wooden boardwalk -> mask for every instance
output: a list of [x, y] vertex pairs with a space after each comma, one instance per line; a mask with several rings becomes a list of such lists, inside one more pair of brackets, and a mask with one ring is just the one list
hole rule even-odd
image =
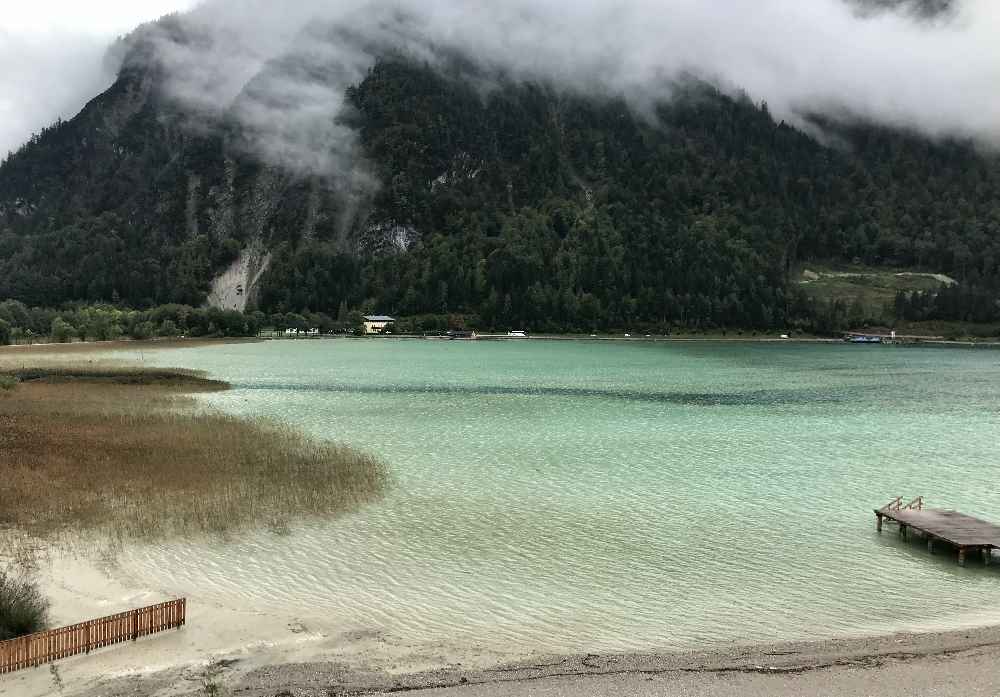
[[924, 508], [923, 497], [919, 497], [904, 506], [902, 497], [898, 497], [887, 505], [875, 510], [877, 531], [881, 532], [884, 519], [898, 523], [900, 536], [906, 538], [910, 529], [916, 530], [927, 540], [928, 550], [933, 553], [935, 542], [947, 543], [957, 549], [959, 565], [964, 565], [968, 552], [980, 553], [985, 564], [990, 564], [993, 549], [1000, 549], [1000, 526], [956, 511]]

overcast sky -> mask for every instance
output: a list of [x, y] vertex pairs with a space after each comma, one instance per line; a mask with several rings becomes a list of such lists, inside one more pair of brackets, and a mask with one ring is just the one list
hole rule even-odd
[[126, 33], [139, 24], [176, 10], [188, 9], [195, 0], [23, 0], [6, 0], [0, 12], [0, 157], [21, 144], [32, 134], [59, 117], [71, 117], [92, 97], [109, 84], [111, 77], [102, 71], [102, 59], [106, 49], [116, 36]]
[[[902, 0], [895, 12], [858, 14], [859, 0], [203, 0], [3, 0], [0, 26], [0, 155], [59, 117], [70, 117], [111, 82], [112, 76], [101, 71], [102, 57], [113, 38], [171, 11], [201, 7], [185, 18], [213, 41], [175, 44], [165, 35], [157, 46], [169, 73], [166, 88], [196, 107], [224, 109], [265, 63], [271, 67], [235, 114], [261, 135], [262, 155], [283, 162], [306, 161], [306, 169], [328, 166], [306, 157], [319, 149], [351, 151], [350, 134], [330, 131], [331, 116], [343, 101], [343, 81], [329, 82], [329, 68], [336, 65], [345, 80], [357, 79], [372, 61], [368, 44], [411, 50], [418, 56], [430, 46], [455, 48], [487, 65], [585, 91], [624, 94], [639, 105], [667, 97], [669, 81], [691, 73], [727, 88], [744, 88], [754, 100], [768, 100], [774, 114], [802, 125], [804, 113], [853, 116], [918, 130], [932, 136], [958, 135], [1000, 147], [1000, 0], [953, 0], [953, 12], [930, 19], [911, 13], [913, 0]], [[347, 27], [360, 43], [324, 31]]]

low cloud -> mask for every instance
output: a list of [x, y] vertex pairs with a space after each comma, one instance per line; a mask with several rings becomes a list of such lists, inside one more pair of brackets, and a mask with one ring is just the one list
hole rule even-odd
[[1000, 5], [992, 0], [955, 1], [947, 12], [927, 14], [924, 3], [829, 0], [729, 0], [709, 3], [697, 0], [302, 0], [291, 6], [263, 0], [209, 0], [184, 17], [184, 23], [207, 39], [184, 45], [165, 41], [161, 51], [171, 69], [171, 88], [178, 97], [200, 108], [229, 109], [258, 135], [257, 143], [267, 159], [313, 171], [339, 166], [338, 151], [352, 151], [351, 134], [330, 120], [343, 106], [343, 87], [361, 78], [379, 50], [393, 49], [432, 59], [436, 49], [456, 50], [487, 67], [589, 93], [624, 95], [639, 106], [667, 97], [672, 83], [681, 76], [692, 75], [768, 103], [775, 116], [802, 125], [809, 113], [870, 120], [914, 129], [932, 136], [954, 135], [1000, 145]]
[[[1000, 4], [992, 0], [954, 0], [946, 12], [926, 13], [927, 4], [948, 5], [941, 0], [721, 0], [301, 0], [289, 4], [266, 0], [208, 0], [182, 17], [182, 25], [199, 39], [181, 42], [165, 31], [158, 48], [170, 74], [169, 89], [193, 109], [228, 111], [246, 125], [267, 160], [306, 171], [325, 171], [343, 166], [356, 147], [352, 133], [330, 117], [343, 109], [343, 87], [361, 79], [379, 51], [389, 48], [431, 59], [439, 49], [456, 50], [487, 67], [500, 69], [515, 77], [542, 80], [585, 93], [624, 95], [639, 107], [669, 96], [671, 82], [689, 74], [768, 103], [775, 116], [802, 125], [809, 113], [869, 120], [916, 130], [928, 135], [965, 137], [1000, 146]], [[46, 90], [18, 90], [43, 104], [17, 109], [0, 101], [0, 118], [18, 120], [26, 128], [38, 128], [35, 114], [51, 111], [78, 91], [74, 74], [49, 78]], [[14, 53], [25, 56], [22, 82], [26, 85], [51, 69], [32, 72], [32, 47], [12, 47], [7, 39], [0, 60]], [[39, 62], [63, 61], [58, 52], [37, 51]]]
[[29, 3], [10, 0], [0, 13], [0, 116], [0, 158], [21, 145], [32, 135], [60, 118], [71, 118], [91, 99], [113, 82], [117, 65], [108, 59], [108, 50], [116, 36], [129, 32], [140, 22], [154, 19], [171, 11], [186, 10], [195, 5], [195, 0], [90, 0], [86, 2], [68, 2], [64, 0], [33, 0]]
[[110, 85], [114, 78], [114, 70], [104, 62], [108, 41], [94, 37], [78, 37], [72, 41], [46, 34], [15, 35], [0, 29], [0, 63], [3, 67], [3, 74], [0, 78], [0, 159], [23, 144], [30, 136], [60, 117], [70, 118], [85, 101]]

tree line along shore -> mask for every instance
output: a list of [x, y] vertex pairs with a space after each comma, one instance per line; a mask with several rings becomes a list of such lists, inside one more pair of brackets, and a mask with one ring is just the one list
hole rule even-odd
[[[752, 336], [782, 333], [797, 336], [835, 337], [846, 331], [872, 327], [892, 327], [908, 334], [920, 334], [958, 340], [1000, 337], [1000, 320], [994, 321], [991, 313], [963, 312], [964, 303], [980, 303], [981, 298], [954, 286], [943, 286], [940, 290], [898, 292], [881, 314], [869, 312], [860, 300], [833, 299], [823, 305], [825, 315], [775, 330], [755, 326], [700, 324], [694, 326], [671, 322], [642, 322], [620, 327], [601, 321], [585, 327], [548, 320], [529, 325], [490, 325], [478, 314], [446, 313], [397, 317], [393, 329], [394, 334], [432, 334], [453, 331], [476, 331], [480, 333], [505, 333], [510, 329], [528, 329], [536, 334], [564, 335], [617, 334], [668, 336]], [[363, 311], [342, 306], [336, 316], [310, 311], [265, 314], [257, 309], [244, 312], [170, 304], [140, 310], [111, 304], [86, 305], [73, 302], [60, 308], [30, 307], [16, 300], [0, 301], [0, 345], [52, 343], [66, 344], [82, 341], [147, 340], [157, 338], [225, 338], [258, 337], [262, 332], [313, 331], [326, 335], [363, 333]]]

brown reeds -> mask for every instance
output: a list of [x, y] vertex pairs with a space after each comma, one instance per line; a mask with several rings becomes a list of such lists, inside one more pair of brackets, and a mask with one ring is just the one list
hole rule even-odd
[[385, 466], [374, 457], [343, 446], [309, 438], [291, 428], [264, 421], [249, 421], [216, 413], [196, 411], [185, 393], [226, 388], [189, 372], [66, 366], [59, 368], [8, 368], [3, 372], [19, 379], [13, 389], [0, 391], [0, 535], [16, 532], [34, 539], [52, 539], [66, 532], [116, 542], [208, 534], [225, 534], [259, 525], [269, 525], [280, 531], [298, 516], [334, 516], [381, 497], [390, 480]]
[[261, 340], [254, 338], [164, 338], [144, 340], [122, 339], [107, 341], [94, 341], [66, 343], [47, 343], [23, 345], [0, 346], [0, 365], [6, 359], [15, 360], [27, 358], [33, 362], [41, 355], [52, 355], [63, 356], [77, 354], [98, 354], [112, 352], [133, 352], [185, 348], [199, 348], [231, 344], [255, 343]]

